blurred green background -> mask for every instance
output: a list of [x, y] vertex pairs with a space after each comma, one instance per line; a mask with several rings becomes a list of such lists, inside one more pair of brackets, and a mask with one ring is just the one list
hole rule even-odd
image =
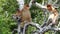
[[[17, 26], [16, 24], [18, 23], [16, 21], [12, 19], [12, 14], [16, 13], [16, 9], [18, 8], [18, 5], [16, 0], [0, 0], [0, 34], [12, 34], [13, 29], [18, 27]], [[32, 21], [38, 23], [38, 24], [42, 24], [44, 19], [43, 15], [44, 13], [42, 10], [34, 6], [32, 6], [30, 10], [32, 18]], [[41, 0], [37, 0], [37, 2], [41, 2]], [[31, 29], [29, 31], [32, 29], [33, 30], [33, 28], [29, 28]], [[26, 0], [26, 2], [27, 2], [27, 1]]]

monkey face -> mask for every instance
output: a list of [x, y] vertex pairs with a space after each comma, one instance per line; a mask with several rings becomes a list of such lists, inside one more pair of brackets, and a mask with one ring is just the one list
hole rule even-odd
[[21, 12], [18, 8], [16, 13], [12, 15], [12, 17], [14, 20], [18, 20], [21, 19]]
[[51, 5], [47, 5], [47, 8], [50, 12], [52, 9]]
[[20, 20], [21, 19], [20, 15], [13, 14], [12, 17], [14, 20]]
[[26, 4], [24, 5], [24, 9], [29, 10], [29, 6], [30, 5]]

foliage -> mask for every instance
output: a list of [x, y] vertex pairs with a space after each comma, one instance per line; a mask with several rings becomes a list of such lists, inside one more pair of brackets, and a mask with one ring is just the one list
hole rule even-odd
[[16, 25], [16, 23], [17, 22], [13, 21], [12, 16], [13, 13], [15, 13], [18, 6], [16, 1], [14, 0], [0, 0], [0, 34], [11, 34], [11, 28], [12, 26], [10, 25]]
[[[18, 27], [17, 26], [16, 24], [18, 23], [12, 19], [12, 13], [13, 15], [16, 11], [18, 7], [17, 1], [15, 0], [0, 0], [0, 34], [11, 34], [13, 29]], [[34, 6], [35, 7], [32, 6], [31, 10], [30, 8], [32, 18], [33, 20], [32, 21], [40, 24], [43, 23], [44, 18], [43, 15], [44, 11], [43, 13], [42, 10]], [[37, 1], [40, 2], [40, 0]]]

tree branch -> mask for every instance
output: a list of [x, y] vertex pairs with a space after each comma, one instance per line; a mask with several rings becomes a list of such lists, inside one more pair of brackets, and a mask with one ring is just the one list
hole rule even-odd
[[19, 5], [19, 10], [22, 10], [24, 7], [24, 0], [17, 0], [17, 1]]
[[29, 8], [31, 8], [33, 0], [31, 0], [29, 4]]
[[42, 5], [44, 5], [44, 0], [42, 1]]
[[41, 4], [36, 2], [35, 5], [40, 8], [45, 8], [46, 9], [48, 7], [41, 5]]
[[31, 22], [32, 23], [26, 23], [24, 27], [23, 34], [25, 34], [26, 25], [27, 26], [30, 24], [37, 27], [37, 28], [41, 30], [38, 30], [39, 33], [43, 33], [49, 30], [56, 31], [60, 31], [60, 28], [56, 28], [51, 26], [52, 24], [52, 23], [47, 26], [44, 26], [42, 29], [39, 24]]
[[53, 5], [57, 3], [59, 1], [57, 0], [53, 3]]

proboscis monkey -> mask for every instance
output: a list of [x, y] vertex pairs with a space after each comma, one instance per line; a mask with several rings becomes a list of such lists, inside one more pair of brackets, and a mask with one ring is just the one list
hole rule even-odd
[[48, 8], [46, 8], [50, 13], [51, 11], [51, 13], [48, 18], [48, 23], [43, 24], [42, 28], [43, 27], [46, 25], [49, 25], [51, 22], [53, 26], [54, 25], [58, 24], [57, 21], [58, 23], [57, 19], [58, 21], [58, 12], [52, 5], [48, 4], [46, 7]]
[[48, 19], [51, 19], [53, 24], [57, 24], [56, 19], [57, 21], [58, 16], [58, 12], [53, 6], [48, 4], [47, 7], [48, 11], [49, 11], [53, 14], [50, 14]]
[[25, 23], [30, 23], [32, 21], [31, 16], [31, 14], [29, 10], [29, 8], [30, 10], [29, 5], [25, 4], [23, 9], [20, 11], [19, 9], [16, 13], [16, 14], [13, 15], [13, 18], [18, 20], [20, 22], [21, 28], [23, 28]]

